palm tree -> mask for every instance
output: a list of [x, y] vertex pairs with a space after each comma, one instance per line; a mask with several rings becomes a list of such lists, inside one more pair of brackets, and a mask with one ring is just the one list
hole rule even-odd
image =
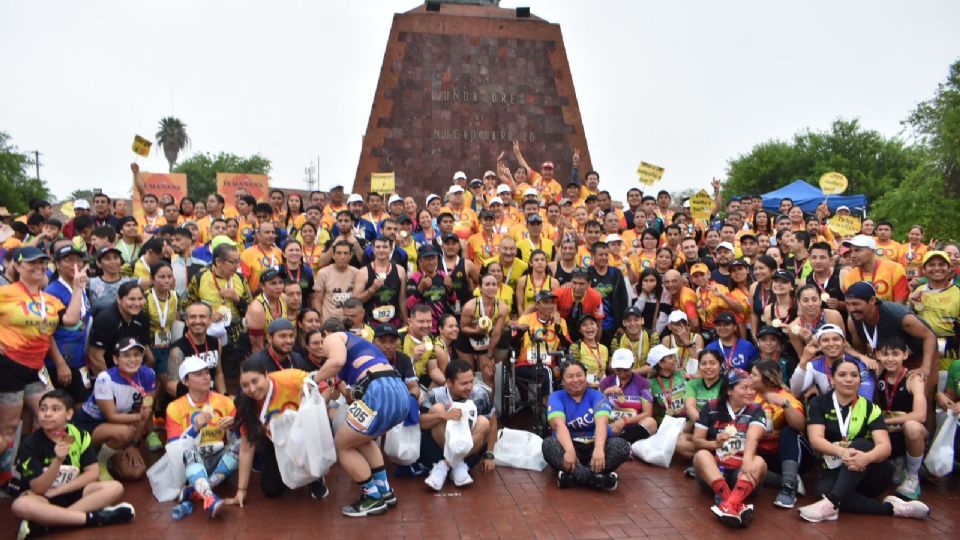
[[170, 116], [161, 119], [159, 129], [155, 136], [159, 148], [162, 147], [165, 156], [169, 164], [169, 172], [171, 172], [178, 158], [178, 154], [188, 146], [190, 142], [189, 137], [186, 132], [186, 126], [182, 121], [177, 118]]

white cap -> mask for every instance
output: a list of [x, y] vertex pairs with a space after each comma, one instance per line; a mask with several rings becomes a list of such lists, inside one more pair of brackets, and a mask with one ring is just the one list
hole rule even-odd
[[815, 336], [815, 338], [818, 342], [822, 336], [832, 333], [840, 335], [841, 337], [845, 337], [845, 334], [843, 328], [835, 324], [825, 324], [819, 328]]
[[463, 187], [459, 185], [454, 185], [449, 188], [448, 193], [449, 194], [459, 193], [463, 193], [464, 191]]
[[489, 176], [497, 177], [497, 175], [494, 171], [490, 170], [486, 170], [488, 171], [484, 172], [483, 177], [485, 178]]
[[862, 235], [855, 235], [852, 239], [844, 241], [843, 245], [854, 247], [868, 248], [876, 251], [876, 244], [875, 240], [872, 236], [866, 235], [860, 234]]
[[425, 204], [429, 205], [432, 200], [441, 198], [437, 195], [431, 193], [426, 197]]
[[504, 184], [498, 184], [496, 192], [499, 193], [497, 194], [506, 192], [507, 193], [511, 193], [512, 191], [510, 187], [508, 185]]
[[85, 209], [89, 210], [91, 208], [89, 202], [85, 199], [79, 199], [74, 202], [74, 209]]
[[731, 252], [735, 252], [734, 246], [729, 242], [724, 241], [719, 243], [716, 248], [717, 249], [725, 248], [731, 251]]
[[610, 363], [610, 367], [613, 369], [630, 369], [634, 364], [634, 354], [630, 349], [622, 348], [614, 351]]
[[359, 194], [355, 193], [350, 195], [347, 199], [347, 204], [352, 204], [350, 203], [358, 202], [362, 203], [363, 201], [363, 197]]
[[539, 197], [539, 193], [536, 189], [532, 188], [527, 188], [524, 192], [524, 197], [528, 197], [532, 196], [535, 197]]
[[690, 202], [689, 200], [690, 199], [686, 200], [682, 203], [682, 208], [690, 208]]
[[685, 322], [689, 322], [688, 318], [684, 311], [678, 309], [672, 310], [668, 318], [668, 324], [673, 323]]
[[396, 194], [392, 194], [388, 200], [388, 205], [392, 204], [396, 202], [403, 202], [403, 198]]
[[605, 238], [604, 242], [608, 244], [612, 242], [621, 242], [623, 241], [621, 237], [617, 234], [615, 232], [614, 234], [610, 234]]
[[661, 344], [659, 344], [648, 351], [647, 360], [648, 366], [655, 367], [664, 358], [673, 355], [677, 355], [679, 349], [673, 348], [669, 348]]
[[837, 207], [836, 211], [838, 212], [841, 210], [845, 210], [849, 212], [850, 211], [849, 207], [845, 205], [840, 205], [842, 206]]
[[181, 382], [184, 382], [188, 374], [208, 369], [208, 364], [197, 356], [191, 356], [184, 359], [184, 360], [179, 367], [179, 377]]
[[465, 172], [461, 171], [456, 171], [453, 177], [453, 181], [460, 180], [466, 180], [467, 176]]
[[488, 206], [492, 206], [494, 203], [504, 205], [503, 200], [499, 197], [492, 197], [488, 202]]

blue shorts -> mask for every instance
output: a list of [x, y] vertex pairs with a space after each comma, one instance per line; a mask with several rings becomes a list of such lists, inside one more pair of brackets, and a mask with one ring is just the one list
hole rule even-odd
[[87, 431], [92, 435], [95, 429], [101, 424], [105, 422], [105, 420], [99, 420], [90, 416], [87, 412], [80, 408], [74, 415], [71, 421], [72, 424], [83, 431]]
[[155, 373], [158, 378], [163, 375], [166, 375], [168, 370], [168, 362], [170, 351], [170, 347], [165, 348], [151, 348], [154, 359], [154, 369]]
[[371, 381], [364, 394], [362, 400], [355, 401], [348, 406], [346, 425], [357, 432], [370, 437], [376, 437], [385, 433], [398, 424], [404, 421], [410, 413], [414, 400], [408, 389], [401, 379], [397, 377], [383, 377]]

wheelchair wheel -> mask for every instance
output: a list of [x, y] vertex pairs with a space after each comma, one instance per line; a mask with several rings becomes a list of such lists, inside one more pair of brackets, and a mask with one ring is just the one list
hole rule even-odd
[[514, 402], [512, 391], [512, 382], [510, 378], [510, 366], [508, 362], [501, 362], [496, 364], [494, 372], [494, 402], [502, 426], [509, 420], [513, 413]]

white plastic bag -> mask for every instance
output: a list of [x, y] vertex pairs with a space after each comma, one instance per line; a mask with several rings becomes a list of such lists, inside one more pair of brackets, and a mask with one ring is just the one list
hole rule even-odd
[[195, 443], [193, 439], [181, 438], [166, 445], [164, 455], [147, 470], [147, 476], [154, 496], [158, 502], [168, 502], [176, 499], [186, 482], [185, 466], [183, 462], [183, 456], [186, 445]]
[[330, 421], [328, 416], [326, 403], [312, 377], [308, 377], [304, 382], [301, 402], [293, 428], [295, 436], [293, 442], [297, 444], [302, 444], [304, 452], [298, 454], [303, 461], [297, 464], [306, 467], [310, 474], [317, 478], [323, 477], [337, 460], [337, 456]]
[[653, 436], [633, 443], [631, 452], [638, 458], [652, 465], [669, 468], [675, 449], [677, 441], [685, 425], [685, 419], [676, 417], [664, 416], [663, 420], [657, 431]]
[[385, 435], [385, 439], [383, 447], [383, 453], [394, 463], [398, 465], [410, 465], [419, 459], [420, 453], [421, 432], [419, 423], [409, 425], [405, 425], [401, 422], [389, 430]]
[[333, 416], [331, 420], [332, 426], [332, 431], [335, 435], [339, 431], [340, 427], [345, 423], [348, 410], [347, 402], [345, 397], [341, 395], [337, 400], [331, 403], [331, 405], [337, 404], [333, 408]]
[[477, 409], [475, 403], [469, 399], [463, 402], [453, 402], [450, 407], [462, 410], [462, 417], [458, 420], [448, 420], [445, 425], [445, 443], [443, 451], [444, 457], [448, 463], [453, 464], [460, 462], [468, 455], [473, 446], [471, 427], [477, 421]]
[[954, 464], [954, 445], [958, 422], [958, 416], [952, 411], [947, 414], [945, 422], [937, 433], [934, 439], [925, 461], [926, 468], [933, 475], [937, 477], [942, 477], [948, 475], [953, 470]]
[[547, 464], [543, 458], [542, 451], [542, 438], [531, 432], [504, 428], [499, 431], [497, 442], [494, 447], [494, 461], [497, 466], [501, 466], [538, 471], [544, 470]]
[[302, 433], [296, 433], [294, 428], [297, 418], [297, 411], [287, 410], [280, 414], [274, 415], [270, 422], [270, 431], [278, 467], [283, 483], [291, 489], [299, 488], [317, 479], [305, 466], [307, 449], [303, 442], [305, 438]]

